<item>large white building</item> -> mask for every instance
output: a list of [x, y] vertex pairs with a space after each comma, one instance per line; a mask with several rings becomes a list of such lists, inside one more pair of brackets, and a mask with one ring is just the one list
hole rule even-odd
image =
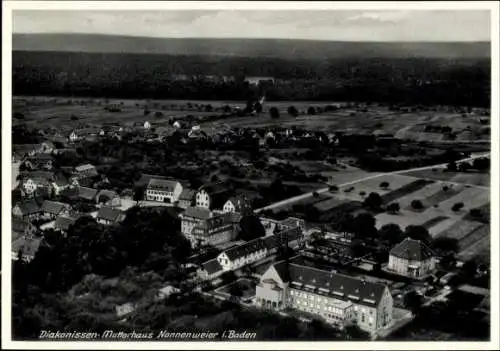
[[146, 200], [151, 201], [166, 202], [173, 203], [177, 201], [183, 190], [183, 188], [180, 182], [172, 180], [158, 179], [153, 178], [149, 182], [146, 188], [145, 195]]
[[261, 308], [278, 311], [290, 308], [314, 314], [319, 316], [329, 323], [341, 328], [351, 324], [356, 324], [363, 330], [372, 333], [391, 325], [393, 312], [393, 299], [387, 286], [311, 267], [281, 261], [270, 266], [262, 276], [256, 288], [256, 305]]
[[419, 240], [415, 240], [410, 238], [406, 238], [402, 242], [398, 244], [390, 251], [387, 269], [388, 270], [397, 274], [416, 279], [424, 278], [433, 272], [435, 268], [435, 259], [432, 251], [426, 244]]

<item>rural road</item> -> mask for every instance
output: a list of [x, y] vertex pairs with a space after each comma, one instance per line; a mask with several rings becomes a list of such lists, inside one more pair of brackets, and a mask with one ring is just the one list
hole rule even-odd
[[[377, 178], [390, 174], [402, 174], [415, 171], [427, 170], [435, 168], [442, 168], [446, 167], [448, 163], [440, 164], [410, 169], [377, 174], [345, 183], [337, 185], [339, 188], [342, 187], [352, 185], [360, 182]], [[313, 192], [309, 192], [290, 198], [280, 201], [259, 209], [255, 209], [255, 213], [259, 213], [262, 211], [273, 209], [288, 205], [308, 198], [313, 196]], [[488, 152], [486, 153], [477, 154], [468, 158], [462, 159], [455, 162], [457, 163], [464, 162], [468, 162], [478, 158], [489, 156], [491, 154]], [[329, 187], [325, 188], [319, 189], [316, 192], [319, 194], [324, 193], [329, 191]]]

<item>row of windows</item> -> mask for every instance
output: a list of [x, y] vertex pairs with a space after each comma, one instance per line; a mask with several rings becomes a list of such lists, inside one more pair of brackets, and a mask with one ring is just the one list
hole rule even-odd
[[147, 192], [148, 194], [159, 195], [163, 195], [170, 196], [174, 193], [166, 191], [162, 191], [148, 190]]
[[342, 315], [344, 314], [344, 310], [330, 306], [326, 305], [315, 304], [311, 302], [309, 302], [305, 300], [296, 300], [297, 305], [302, 305], [307, 306], [311, 308], [315, 308], [319, 310], [323, 309], [321, 310], [332, 312], [336, 314], [337, 315]]

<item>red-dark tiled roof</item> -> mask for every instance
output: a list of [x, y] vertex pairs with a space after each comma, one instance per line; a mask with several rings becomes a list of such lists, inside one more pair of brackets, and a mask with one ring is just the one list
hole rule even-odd
[[432, 251], [426, 244], [419, 240], [415, 240], [410, 238], [405, 238], [402, 242], [398, 244], [390, 251], [390, 255], [400, 258], [408, 260], [422, 261], [432, 257], [433, 253]]

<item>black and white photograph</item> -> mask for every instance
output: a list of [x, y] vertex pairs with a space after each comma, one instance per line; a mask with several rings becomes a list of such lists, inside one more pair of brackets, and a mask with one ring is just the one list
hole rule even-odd
[[325, 2], [273, 2], [5, 1], [3, 6], [2, 209], [2, 346], [9, 348], [91, 348], [250, 349], [498, 349], [498, 216], [498, 171], [498, 10], [498, 2], [345, 3]]

